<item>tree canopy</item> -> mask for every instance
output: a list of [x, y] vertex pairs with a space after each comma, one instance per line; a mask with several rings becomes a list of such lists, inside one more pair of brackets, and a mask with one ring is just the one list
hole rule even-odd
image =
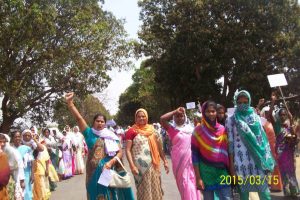
[[[249, 90], [253, 97], [255, 102], [262, 97], [269, 97], [271, 91], [267, 79], [267, 75], [277, 73], [285, 73], [290, 80], [291, 85], [299, 80], [299, 70], [300, 42], [299, 38], [300, 30], [300, 8], [298, 4], [288, 0], [278, 1], [245, 1], [241, 0], [228, 2], [217, 0], [194, 0], [188, 1], [166, 0], [147, 0], [138, 2], [142, 10], [140, 16], [143, 23], [139, 35], [141, 40], [140, 52], [152, 59], [151, 65], [154, 69], [157, 87], [161, 88], [164, 92], [158, 96], [164, 95], [169, 99], [172, 108], [189, 101], [198, 99], [202, 100], [213, 99], [228, 106], [232, 106], [232, 98], [236, 89], [243, 88]], [[292, 86], [290, 91], [296, 93], [298, 89]], [[222, 78], [225, 84], [219, 83]]]
[[[255, 1], [248, 1], [192, 0], [188, 1], [168, 0], [142, 0], [138, 3], [141, 8], [140, 18], [143, 22], [139, 34], [141, 41], [138, 50], [142, 55], [147, 56], [148, 60], [136, 72], [135, 76], [146, 70], [151, 71], [151, 76], [144, 75], [142, 80], [133, 78], [134, 82], [126, 92], [120, 97], [120, 114], [126, 112], [133, 117], [134, 110], [139, 106], [143, 106], [149, 109], [155, 121], [159, 120], [159, 114], [183, 105], [187, 102], [194, 101], [204, 101], [210, 99], [229, 107], [233, 106], [233, 96], [236, 89], [247, 89], [251, 94], [255, 105], [259, 98], [268, 98], [272, 92], [267, 79], [268, 74], [285, 73], [290, 85], [285, 88], [286, 94], [290, 93], [295, 94], [299, 93], [300, 23], [300, 6], [294, 1], [287, 0], [279, 1], [265, 1], [261, 0]], [[141, 85], [147, 83], [152, 76], [150, 89], [148, 95], [152, 98], [146, 98], [143, 102], [141, 93], [145, 90]], [[146, 105], [147, 101], [153, 105], [155, 109]]]
[[103, 10], [100, 2], [95, 0], [83, 1], [72, 0], [68, 1], [57, 0], [53, 1], [42, 1], [14, 0], [12, 1], [3, 1], [0, 5], [0, 93], [3, 97], [2, 105], [3, 121], [0, 127], [0, 131], [8, 131], [10, 126], [16, 118], [21, 117], [26, 114], [30, 116], [32, 120], [45, 120], [45, 116], [51, 115], [51, 109], [56, 99], [64, 93], [71, 90], [81, 97], [91, 93], [98, 92], [105, 88], [110, 80], [107, 71], [116, 67], [120, 69], [130, 65], [128, 59], [131, 54], [131, 46], [123, 27], [123, 22], [117, 19], [109, 12]]

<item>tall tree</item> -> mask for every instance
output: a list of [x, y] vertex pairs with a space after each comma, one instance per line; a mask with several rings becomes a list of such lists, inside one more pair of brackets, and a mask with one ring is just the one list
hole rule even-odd
[[[245, 1], [241, 0], [228, 2], [217, 0], [194, 0], [188, 1], [166, 0], [147, 0], [138, 2], [142, 10], [140, 16], [143, 22], [139, 36], [142, 40], [140, 48], [140, 52], [147, 56], [150, 56], [153, 61], [151, 66], [155, 69], [156, 82], [170, 100], [172, 108], [187, 101], [198, 99], [203, 100], [212, 98], [229, 106], [232, 106], [232, 98], [235, 90], [242, 87], [248, 89], [253, 95], [255, 101], [262, 96], [267, 97], [271, 90], [268, 84], [266, 76], [273, 73], [283, 72], [295, 79], [294, 72], [300, 68], [296, 64], [299, 59], [299, 28], [300, 8], [298, 4], [293, 4], [291, 0], [275, 1]], [[224, 78], [224, 85], [220, 84], [220, 78]]]
[[148, 112], [149, 118], [149, 122], [155, 122], [159, 121], [160, 115], [164, 113], [169, 106], [170, 106], [168, 100], [162, 95], [160, 95], [160, 90], [155, 82], [156, 76], [155, 78], [154, 68], [148, 66], [151, 64], [151, 60], [147, 60], [142, 62], [140, 68], [136, 70], [132, 78], [134, 83], [120, 96], [119, 101], [119, 110], [117, 114], [117, 122], [122, 125], [132, 125], [134, 122], [134, 117], [135, 111], [139, 108], [145, 108]]
[[114, 67], [120, 68], [130, 65], [127, 58], [131, 55], [130, 44], [127, 40], [122, 21], [118, 20], [109, 12], [104, 11], [101, 6], [102, 1], [98, 2], [97, 0], [81, 1], [72, 0], [68, 1], [43, 1], [16, 0], [12, 1], [3, 1], [0, 5], [0, 93], [3, 97], [2, 105], [3, 121], [0, 127], [0, 131], [6, 132], [16, 118], [29, 114], [32, 119], [44, 120], [44, 115], [48, 114], [55, 100], [65, 92], [71, 90], [82, 96], [95, 92], [99, 92], [107, 85], [110, 79], [106, 72]]

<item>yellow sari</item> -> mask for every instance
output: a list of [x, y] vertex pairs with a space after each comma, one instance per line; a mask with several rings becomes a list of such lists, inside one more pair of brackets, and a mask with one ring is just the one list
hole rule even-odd
[[33, 167], [34, 180], [33, 189], [33, 200], [49, 200], [51, 195], [48, 176], [46, 176], [46, 163], [49, 162], [50, 158], [50, 157], [47, 151], [47, 149], [44, 145], [44, 149], [41, 153], [40, 151], [37, 159], [34, 160]]

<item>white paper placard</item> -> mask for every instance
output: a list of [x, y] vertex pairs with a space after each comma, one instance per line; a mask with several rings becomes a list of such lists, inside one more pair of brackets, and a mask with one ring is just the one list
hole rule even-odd
[[288, 85], [287, 81], [284, 74], [275, 74], [273, 75], [269, 75], [267, 76], [270, 86], [271, 87], [275, 87]]
[[227, 116], [229, 117], [233, 115], [235, 111], [235, 108], [227, 108]]
[[190, 103], [186, 103], [186, 108], [188, 109], [192, 109], [196, 108], [196, 106], [195, 102], [188, 102]]
[[108, 187], [109, 184], [112, 179], [112, 175], [110, 170], [105, 168], [102, 172], [98, 181], [98, 184], [100, 184], [104, 186]]

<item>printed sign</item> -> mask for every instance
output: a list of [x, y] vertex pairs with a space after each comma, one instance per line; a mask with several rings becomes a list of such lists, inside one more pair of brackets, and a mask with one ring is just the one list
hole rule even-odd
[[275, 74], [273, 75], [268, 75], [267, 77], [271, 88], [272, 87], [276, 87], [288, 85], [287, 81], [284, 74]]
[[186, 103], [186, 108], [189, 109], [195, 109], [196, 107], [196, 106], [195, 102], [188, 102], [190, 103]]

